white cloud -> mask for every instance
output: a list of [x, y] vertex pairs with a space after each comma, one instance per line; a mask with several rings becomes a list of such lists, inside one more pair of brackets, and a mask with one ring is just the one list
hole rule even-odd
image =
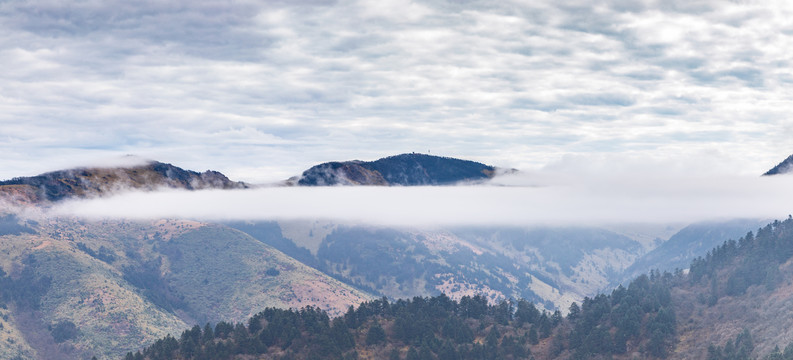
[[625, 223], [671, 223], [733, 218], [781, 218], [790, 213], [793, 196], [789, 178], [673, 176], [656, 176], [658, 171], [651, 171], [652, 175], [621, 173], [598, 177], [563, 177], [558, 174], [533, 174], [501, 179], [496, 183], [508, 186], [398, 187], [280, 187], [227, 191], [171, 191], [152, 193], [130, 193], [109, 198], [67, 202], [53, 209], [54, 215], [73, 215], [92, 218], [185, 218], [209, 220], [269, 220], [324, 219], [340, 222], [404, 226], [506, 225], [530, 226], [535, 225], [603, 225]]
[[787, 49], [793, 33], [788, 21], [793, 9], [787, 2], [671, 1], [611, 1], [594, 6], [589, 2], [454, 2], [397, 0], [382, 2], [337, 1], [237, 2], [6, 1], [0, 4], [0, 67], [13, 70], [0, 73], [0, 150], [4, 155], [0, 177], [8, 178], [56, 168], [66, 161], [133, 153], [195, 169], [210, 168], [256, 180], [271, 180], [274, 172], [295, 173], [320, 161], [375, 158], [410, 151], [424, 151], [528, 169], [541, 167], [568, 154], [638, 154], [678, 158], [693, 152], [731, 153], [735, 171], [755, 175], [793, 152], [788, 116], [793, 78]]

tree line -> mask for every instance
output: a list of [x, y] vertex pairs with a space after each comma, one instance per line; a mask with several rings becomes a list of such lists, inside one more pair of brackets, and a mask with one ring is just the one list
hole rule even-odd
[[610, 294], [585, 298], [581, 305], [573, 303], [567, 316], [558, 311], [550, 312], [524, 300], [506, 300], [491, 304], [483, 295], [465, 296], [456, 301], [443, 294], [432, 297], [418, 297], [393, 301], [383, 298], [363, 303], [356, 307], [350, 307], [344, 315], [332, 319], [324, 310], [309, 306], [299, 309], [284, 309], [268, 308], [252, 317], [245, 323], [232, 324], [225, 322], [194, 327], [183, 332], [179, 338], [168, 336], [140, 351], [126, 354], [125, 360], [162, 359], [228, 359], [240, 356], [263, 357], [277, 359], [357, 359], [363, 351], [378, 358], [415, 360], [516, 359], [546, 358], [566, 355], [579, 359], [631, 352], [639, 352], [647, 357], [664, 358], [675, 334], [675, 316], [669, 290], [672, 275], [653, 272], [650, 276], [641, 276], [625, 287], [620, 286]]

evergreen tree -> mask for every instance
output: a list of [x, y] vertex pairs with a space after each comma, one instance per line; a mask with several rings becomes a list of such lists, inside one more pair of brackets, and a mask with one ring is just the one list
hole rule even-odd
[[515, 313], [515, 317], [519, 324], [525, 323], [534, 324], [538, 319], [541, 313], [537, 309], [534, 304], [528, 301], [522, 299], [517, 302], [517, 309]]
[[529, 343], [533, 345], [537, 345], [539, 342], [539, 336], [536, 327], [533, 324], [529, 331], [528, 337]]
[[406, 360], [421, 360], [421, 359], [418, 352], [415, 348], [411, 347], [410, 347], [407, 353]]
[[367, 333], [366, 340], [366, 345], [375, 345], [383, 343], [386, 341], [386, 335], [384, 330], [379, 323], [375, 322], [369, 329]]
[[214, 332], [212, 328], [209, 323], [206, 323], [206, 324], [204, 328], [202, 336], [201, 343], [207, 343], [213, 340], [214, 338]]

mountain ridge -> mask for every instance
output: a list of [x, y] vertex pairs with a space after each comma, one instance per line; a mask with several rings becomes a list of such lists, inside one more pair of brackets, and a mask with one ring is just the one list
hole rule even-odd
[[406, 153], [382, 158], [374, 161], [365, 161], [357, 160], [328, 162], [316, 165], [303, 172], [301, 176], [290, 179], [289, 183], [301, 186], [365, 185], [390, 186], [449, 185], [462, 182], [482, 182], [490, 179], [497, 174], [498, 168], [473, 161], [415, 153]]
[[55, 202], [71, 198], [85, 198], [109, 195], [128, 189], [150, 191], [165, 187], [189, 190], [212, 189], [241, 189], [250, 187], [245, 182], [233, 182], [220, 172], [209, 170], [201, 173], [180, 168], [171, 164], [154, 161], [149, 161], [143, 165], [111, 167], [80, 167], [49, 172], [29, 177], [18, 177], [0, 182], [0, 193], [4, 198], [30, 203]]
[[769, 176], [785, 174], [790, 173], [793, 169], [793, 155], [790, 156], [762, 175], [765, 176]]

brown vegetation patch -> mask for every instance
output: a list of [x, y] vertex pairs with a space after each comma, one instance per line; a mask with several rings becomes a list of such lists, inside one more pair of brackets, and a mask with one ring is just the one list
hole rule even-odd
[[205, 223], [189, 220], [162, 219], [156, 221], [152, 224], [154, 228], [155, 233], [158, 233], [163, 240], [168, 240], [181, 235], [187, 232], [195, 230], [206, 225]]
[[32, 248], [32, 250], [39, 250], [51, 245], [52, 244], [51, 241], [47, 240], [44, 240], [42, 243]]
[[315, 282], [306, 283], [294, 283], [290, 284], [291, 288], [289, 299], [283, 299], [293, 308], [300, 308], [309, 305], [316, 306], [326, 311], [332, 317], [339, 316], [345, 313], [351, 304], [358, 304], [363, 300], [372, 299], [373, 297], [362, 296], [361, 294], [346, 290], [338, 286], [324, 282]]
[[445, 277], [440, 284], [436, 285], [435, 288], [442, 293], [446, 294], [451, 299], [458, 301], [465, 296], [483, 295], [491, 302], [496, 303], [506, 298], [504, 294], [485, 285], [469, 283], [462, 281], [456, 281], [454, 275], [449, 273], [445, 274], [435, 274], [436, 279], [437, 278]]
[[27, 185], [0, 185], [0, 200], [6, 201], [13, 205], [19, 206], [20, 205], [25, 205], [29, 206], [41, 201], [34, 187]]

